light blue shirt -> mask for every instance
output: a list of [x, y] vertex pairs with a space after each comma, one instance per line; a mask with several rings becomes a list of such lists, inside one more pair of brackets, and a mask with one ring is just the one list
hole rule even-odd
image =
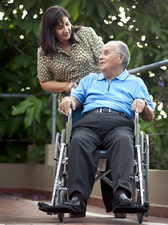
[[124, 70], [121, 74], [110, 81], [101, 73], [101, 74], [90, 73], [89, 75], [81, 79], [80, 83], [76, 89], [72, 91], [71, 96], [75, 97], [83, 106], [83, 111], [82, 113], [90, 111], [99, 108], [105, 107], [110, 108], [117, 111], [125, 113], [127, 117], [133, 119], [135, 113], [132, 108], [132, 104], [135, 99], [146, 99], [149, 106], [154, 111], [154, 107], [153, 105], [146, 86], [141, 78], [129, 74], [127, 70]]

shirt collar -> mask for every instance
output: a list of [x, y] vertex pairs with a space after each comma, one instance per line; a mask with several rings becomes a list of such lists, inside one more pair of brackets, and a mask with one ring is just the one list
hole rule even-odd
[[[129, 74], [127, 70], [125, 69], [121, 74], [114, 78], [115, 79], [121, 80], [125, 80], [128, 76]], [[98, 77], [98, 80], [101, 80], [106, 79], [106, 78], [102, 72]]]
[[75, 42], [79, 42], [79, 44], [81, 40], [80, 39], [77, 33], [78, 32], [75, 32], [73, 33]]
[[[75, 40], [73, 44], [72, 43], [72, 47], [73, 45], [74, 47], [76, 42], [80, 42], [79, 35], [78, 37], [77, 32], [74, 32], [73, 36], [74, 34], [74, 40]], [[60, 52], [64, 52], [64, 50], [58, 46], [57, 42], [55, 46], [57, 50], [60, 54]]]
[[121, 74], [116, 77], [116, 79], [123, 80], [125, 80], [128, 76], [129, 74], [127, 70], [125, 69]]

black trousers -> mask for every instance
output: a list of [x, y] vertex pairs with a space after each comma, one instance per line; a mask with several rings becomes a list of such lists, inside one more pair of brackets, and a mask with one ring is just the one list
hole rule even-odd
[[73, 127], [71, 143], [70, 142], [69, 147], [68, 178], [68, 189], [70, 198], [74, 191], [78, 191], [82, 193], [87, 201], [91, 193], [93, 187], [96, 170], [98, 165], [99, 155], [99, 149], [106, 149], [108, 154], [108, 162], [112, 169], [111, 176], [113, 184], [113, 191], [115, 192], [118, 187], [122, 187], [126, 189], [128, 193], [128, 196], [131, 195], [130, 179], [130, 175], [132, 171], [134, 156], [134, 125], [133, 121], [125, 117], [111, 113], [100, 113], [90, 112], [81, 119], [74, 124]]

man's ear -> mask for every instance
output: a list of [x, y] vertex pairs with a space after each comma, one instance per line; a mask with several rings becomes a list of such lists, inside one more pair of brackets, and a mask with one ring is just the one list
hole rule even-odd
[[125, 58], [125, 54], [123, 53], [120, 54], [119, 64], [123, 64], [123, 62]]

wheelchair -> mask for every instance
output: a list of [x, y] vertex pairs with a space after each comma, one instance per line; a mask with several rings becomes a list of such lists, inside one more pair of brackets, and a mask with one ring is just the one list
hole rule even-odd
[[[112, 210], [114, 214], [121, 213], [137, 213], [137, 219], [140, 224], [143, 222], [143, 217], [148, 215], [149, 205], [148, 179], [149, 169], [149, 136], [145, 134], [140, 130], [139, 115], [138, 113], [135, 113], [134, 126], [135, 144], [134, 157], [134, 161], [133, 170], [130, 178], [132, 189], [132, 199], [131, 197], [132, 205], [130, 206], [118, 206]], [[55, 146], [54, 165], [53, 175], [54, 183], [52, 195], [51, 206], [44, 203], [39, 203], [40, 210], [44, 211], [51, 215], [56, 213], [54, 213], [54, 206], [62, 205], [66, 201], [68, 201], [68, 193], [67, 186], [68, 176], [67, 172], [68, 158], [68, 145], [70, 141], [73, 120], [72, 109], [68, 117], [68, 121], [65, 129], [63, 129], [61, 133], [57, 133], [56, 136]], [[102, 164], [105, 169], [106, 154], [106, 150], [100, 150], [100, 154], [99, 165], [96, 172], [95, 181], [96, 182], [101, 179], [105, 182], [112, 188], [112, 182], [107, 176], [111, 170], [109, 169], [103, 171]], [[64, 217], [64, 213], [57, 213], [60, 222], [63, 222]], [[78, 111], [75, 120], [77, 120], [80, 118], [80, 114]]]

